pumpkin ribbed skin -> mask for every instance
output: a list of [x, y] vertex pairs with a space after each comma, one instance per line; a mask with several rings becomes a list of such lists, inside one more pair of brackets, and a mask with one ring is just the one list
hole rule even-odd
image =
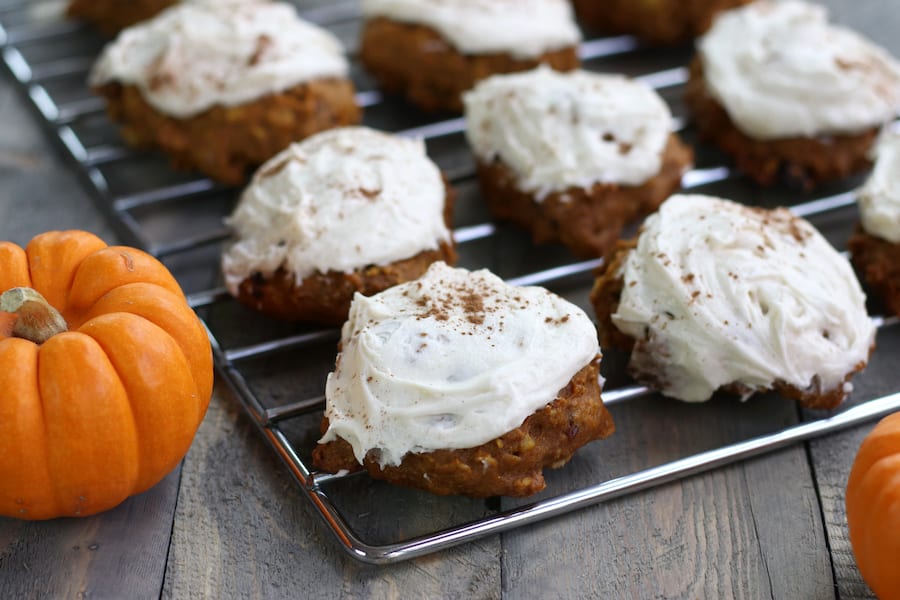
[[851, 543], [858, 567], [864, 579], [880, 599], [900, 598], [900, 413], [895, 413], [881, 420], [861, 444], [853, 464], [847, 486], [846, 509]]
[[157, 483], [182, 460], [206, 411], [212, 390], [213, 374], [211, 350], [205, 329], [186, 301], [178, 283], [159, 261], [138, 249], [108, 245], [92, 234], [78, 231], [41, 233], [23, 249], [9, 242], [0, 242], [0, 293], [15, 287], [32, 287], [63, 315], [70, 329], [40, 344], [10, 336], [15, 316], [0, 312], [0, 515], [29, 519], [90, 515], [112, 507]]

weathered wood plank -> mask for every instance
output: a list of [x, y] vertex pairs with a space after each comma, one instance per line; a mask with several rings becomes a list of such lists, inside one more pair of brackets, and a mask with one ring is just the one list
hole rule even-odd
[[[186, 458], [163, 596], [167, 598], [202, 597], [249, 597], [272, 598], [299, 597], [334, 598], [495, 598], [500, 596], [499, 537], [437, 555], [387, 567], [368, 567], [345, 555], [304, 498], [286, 471], [243, 412], [224, 390], [219, 389], [199, 435]], [[428, 510], [418, 510], [419, 518], [427, 518]], [[386, 507], [370, 506], [375, 514]]]
[[843, 600], [855, 600], [876, 598], [860, 576], [850, 545], [845, 512], [845, 496], [846, 482], [855, 452], [867, 432], [871, 430], [871, 426], [866, 426], [819, 441], [810, 443], [810, 454], [815, 470], [824, 522], [829, 542], [838, 595]]
[[94, 232], [110, 242], [115, 242], [112, 230], [103, 215], [94, 207], [68, 167], [61, 162], [53, 147], [45, 140], [33, 117], [17, 94], [5, 73], [0, 70], [0, 114], [2, 118], [0, 129], [0, 239], [24, 244], [37, 233], [54, 229], [84, 229]]
[[0, 598], [159, 598], [178, 486], [179, 469], [149, 491], [130, 499], [106, 513], [81, 519], [59, 519], [41, 522], [23, 522], [0, 517]]

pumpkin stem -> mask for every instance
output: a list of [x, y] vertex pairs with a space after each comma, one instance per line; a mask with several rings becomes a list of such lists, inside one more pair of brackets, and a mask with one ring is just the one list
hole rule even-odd
[[9, 289], [0, 296], [0, 311], [12, 313], [18, 317], [12, 331], [13, 336], [29, 340], [37, 344], [42, 344], [55, 335], [68, 330], [67, 323], [60, 313], [47, 302], [41, 294], [31, 288], [23, 287]]

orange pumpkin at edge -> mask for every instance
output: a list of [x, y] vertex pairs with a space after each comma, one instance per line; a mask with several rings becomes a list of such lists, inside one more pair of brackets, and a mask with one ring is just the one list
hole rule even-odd
[[[38, 235], [23, 249], [9, 242], [0, 242], [0, 291], [17, 313], [0, 312], [0, 515], [26, 519], [45, 519], [63, 516], [86, 516], [114, 507], [130, 496], [149, 489], [174, 469], [185, 455], [209, 404], [213, 382], [212, 354], [206, 331], [166, 267], [142, 250], [120, 246], [108, 246], [95, 235], [81, 231], [55, 231]], [[53, 311], [47, 305], [57, 310], [65, 321], [62, 330], [51, 330], [45, 341], [37, 334]], [[36, 300], [29, 291], [4, 293], [15, 288], [31, 288], [39, 294]]]
[[880, 599], [900, 599], [900, 412], [884, 417], [862, 442], [853, 463], [846, 489], [846, 510], [851, 544], [861, 576]]

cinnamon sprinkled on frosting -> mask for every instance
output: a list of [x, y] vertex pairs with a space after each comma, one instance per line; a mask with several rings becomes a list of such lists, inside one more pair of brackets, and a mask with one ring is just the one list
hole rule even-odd
[[228, 288], [235, 294], [241, 281], [258, 273], [268, 276], [283, 266], [299, 281], [316, 272], [349, 272], [373, 264], [383, 265], [409, 258], [451, 240], [451, 234], [444, 221], [446, 190], [439, 168], [427, 157], [423, 141], [400, 137], [363, 127], [347, 127], [319, 133], [291, 146], [270, 160], [258, 170], [228, 222], [234, 228], [237, 239], [223, 253], [223, 268]]
[[849, 263], [807, 222], [784, 209], [768, 210], [745, 207], [723, 199], [697, 195], [674, 195], [645, 221], [635, 249], [630, 252], [622, 270], [624, 285], [617, 311], [611, 318], [616, 327], [636, 340], [629, 367], [641, 378], [654, 380], [664, 394], [687, 401], [704, 401], [722, 386], [737, 384], [746, 390], [771, 389], [777, 380], [802, 390], [812, 387], [822, 391], [836, 390], [859, 364], [866, 363], [876, 330], [865, 309], [865, 297]]
[[369, 298], [357, 293], [342, 332], [342, 351], [326, 386], [328, 429], [321, 443], [341, 437], [350, 443], [359, 462], [374, 449], [381, 465], [398, 465], [406, 453], [478, 446], [517, 427], [531, 414], [553, 400], [574, 375], [599, 355], [595, 326], [581, 309], [540, 287], [512, 287], [486, 270], [470, 272], [435, 262], [420, 280], [399, 285]]

